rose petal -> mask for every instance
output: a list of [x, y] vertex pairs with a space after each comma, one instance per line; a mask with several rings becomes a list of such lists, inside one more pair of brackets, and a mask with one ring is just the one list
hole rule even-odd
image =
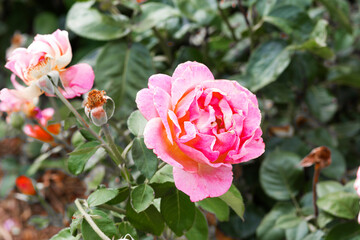
[[189, 171], [193, 171], [197, 169], [197, 163], [192, 159], [188, 156], [182, 152], [176, 144], [172, 145], [169, 141], [166, 135], [165, 129], [161, 119], [159, 118], [152, 118], [146, 125], [144, 132], [144, 141], [148, 149], [153, 149], [154, 153], [162, 160], [167, 163], [173, 166], [178, 168], [182, 168]]
[[236, 164], [241, 162], [245, 162], [256, 158], [260, 156], [264, 153], [265, 149], [265, 145], [261, 136], [262, 132], [260, 127], [255, 132], [254, 136], [243, 143], [239, 151], [233, 150], [230, 151], [225, 161], [229, 163]]
[[141, 90], [137, 93], [135, 102], [136, 102], [138, 108], [144, 117], [148, 120], [152, 119], [153, 118], [159, 117], [159, 115], [154, 105], [154, 101], [153, 99], [154, 95], [152, 91], [152, 90], [146, 88]]
[[180, 64], [175, 70], [172, 77], [173, 81], [172, 82], [171, 94], [172, 102], [175, 105], [185, 93], [193, 89], [197, 85], [203, 81], [214, 80], [214, 77], [209, 69], [204, 65], [200, 63], [194, 62], [185, 62], [187, 63]]
[[222, 195], [227, 192], [231, 185], [233, 177], [232, 168], [231, 164], [225, 164], [220, 166], [216, 168], [203, 164], [199, 164], [198, 171], [192, 172], [185, 171], [179, 168], [173, 167], [173, 174], [176, 187], [180, 190], [189, 195], [192, 202], [196, 202], [204, 199], [210, 197], [217, 197]]
[[68, 68], [63, 71], [60, 71], [60, 78], [64, 89], [59, 89], [66, 98], [73, 98], [81, 95], [87, 92], [92, 88], [94, 81], [95, 76], [92, 67], [88, 64], [84, 63], [80, 63], [75, 65]]
[[170, 76], [163, 74], [154, 74], [156, 75], [152, 75], [149, 79], [149, 84], [148, 82], [149, 89], [153, 89], [157, 87], [160, 87], [170, 95], [171, 93], [171, 82], [172, 78]]
[[157, 111], [159, 116], [162, 120], [163, 123], [166, 130], [167, 136], [172, 145], [173, 144], [173, 140], [168, 121], [168, 111], [172, 109], [171, 99], [167, 92], [162, 89], [162, 88], [157, 87], [152, 91], [154, 91], [154, 95], [153, 99], [154, 101], [154, 105]]

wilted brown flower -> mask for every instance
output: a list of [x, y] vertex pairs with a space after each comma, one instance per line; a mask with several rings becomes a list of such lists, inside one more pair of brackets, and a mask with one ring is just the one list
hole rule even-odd
[[331, 163], [331, 153], [330, 149], [325, 146], [321, 146], [314, 149], [300, 162], [300, 165], [304, 167], [307, 167], [311, 166], [315, 164], [321, 169], [326, 167], [330, 165]]

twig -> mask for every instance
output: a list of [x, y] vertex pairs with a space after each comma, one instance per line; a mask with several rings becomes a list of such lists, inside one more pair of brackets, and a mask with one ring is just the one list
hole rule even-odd
[[169, 65], [171, 65], [173, 60], [171, 50], [167, 44], [167, 41], [155, 27], [152, 28], [152, 29], [155, 36], [158, 38], [160, 46], [162, 49], [167, 58]]
[[75, 202], [76, 207], [77, 207], [80, 212], [81, 213], [92, 228], [98, 235], [101, 239], [106, 240], [112, 240], [103, 233], [92, 219], [90, 215], [86, 213], [78, 199], [76, 199]]
[[221, 9], [220, 5], [220, 1], [217, 0], [216, 3], [217, 1], [217, 7], [221, 17], [222, 18], [229, 29], [231, 33], [232, 37], [235, 42], [239, 41], [238, 40], [235, 34], [234, 28], [231, 25], [223, 10]]
[[250, 43], [250, 47], [252, 51], [254, 48], [254, 43], [253, 36], [252, 27], [248, 18], [248, 12], [247, 12], [242, 4], [242, 0], [238, 0], [238, 4], [240, 11], [243, 15], [249, 32]]
[[319, 179], [320, 171], [320, 164], [318, 163], [316, 163], [314, 169], [313, 183], [312, 187], [313, 195], [313, 200], [314, 214], [317, 219], [318, 215], [318, 208], [316, 204], [317, 197], [317, 193], [316, 186]]

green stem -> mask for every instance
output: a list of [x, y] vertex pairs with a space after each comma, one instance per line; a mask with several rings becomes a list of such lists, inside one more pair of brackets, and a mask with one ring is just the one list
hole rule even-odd
[[92, 219], [90, 215], [86, 213], [78, 199], [76, 199], [75, 202], [76, 207], [77, 207], [80, 212], [81, 213], [92, 228], [102, 240], [112, 240], [108, 237], [103, 233]]
[[162, 49], [167, 58], [169, 64], [171, 65], [172, 61], [173, 61], [172, 56], [171, 50], [167, 44], [167, 42], [166, 40], [161, 34], [154, 26], [152, 29], [155, 36], [158, 38], [160, 46]]
[[253, 33], [252, 28], [250, 22], [248, 18], [248, 13], [244, 8], [242, 4], [242, 0], [238, 0], [238, 5], [240, 10], [243, 15], [249, 32], [250, 44], [250, 49], [253, 50], [254, 48], [254, 44]]
[[130, 175], [126, 167], [125, 159], [122, 156], [112, 137], [110, 132], [109, 125], [107, 124], [105, 124], [101, 126], [106, 139], [111, 149], [115, 156], [115, 161], [118, 166], [123, 174], [123, 176], [127, 182], [130, 188], [131, 184], [129, 176], [131, 176]]
[[220, 1], [217, 0], [216, 3], [217, 1], [217, 7], [221, 17], [224, 21], [231, 33], [233, 39], [236, 43], [238, 41], [237, 37], [236, 37], [234, 29], [231, 25], [226, 15], [222, 9], [221, 9], [220, 5]]
[[315, 167], [314, 171], [313, 182], [312, 188], [313, 194], [313, 200], [314, 214], [316, 219], [318, 216], [318, 208], [316, 203], [317, 197], [317, 193], [316, 186], [319, 179], [320, 173], [320, 167], [318, 163], [315, 163]]
[[98, 207], [109, 210], [116, 212], [120, 214], [121, 214], [125, 215], [126, 213], [127, 212], [123, 209], [110, 205], [106, 204], [101, 204], [103, 205], [99, 205]]

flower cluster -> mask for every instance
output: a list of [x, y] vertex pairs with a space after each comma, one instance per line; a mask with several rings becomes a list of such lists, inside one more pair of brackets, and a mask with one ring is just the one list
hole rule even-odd
[[151, 149], [164, 161], [173, 166], [173, 174], [176, 187], [190, 196], [191, 201], [198, 201], [208, 197], [216, 197], [225, 193], [230, 187], [233, 179], [232, 164], [245, 162], [258, 157], [264, 152], [264, 144], [261, 137], [262, 131], [260, 127], [261, 117], [256, 96], [236, 82], [227, 80], [215, 80], [213, 75], [205, 65], [195, 62], [186, 62], [178, 66], [172, 76], [161, 74], [152, 75], [149, 79], [149, 87], [138, 92], [136, 100], [138, 108], [148, 121], [144, 131], [144, 138], [146, 146]]

